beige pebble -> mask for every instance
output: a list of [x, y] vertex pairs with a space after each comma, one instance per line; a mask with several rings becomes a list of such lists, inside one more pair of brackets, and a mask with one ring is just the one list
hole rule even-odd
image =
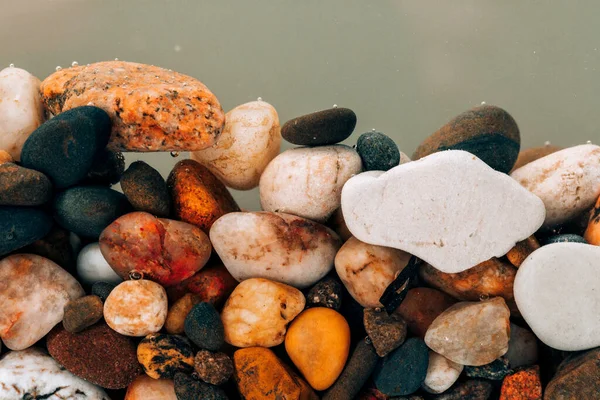
[[422, 386], [425, 391], [436, 394], [444, 392], [451, 387], [458, 378], [463, 370], [464, 366], [456, 363], [435, 352], [430, 350], [429, 353], [429, 361], [427, 373], [425, 380]]
[[187, 293], [179, 299], [169, 308], [165, 324], [165, 330], [171, 334], [182, 334], [184, 331], [184, 325], [185, 319], [193, 307], [200, 302], [200, 298], [192, 293]]
[[154, 379], [144, 374], [137, 377], [129, 386], [124, 400], [177, 400], [174, 388], [174, 384], [173, 380], [167, 379]]

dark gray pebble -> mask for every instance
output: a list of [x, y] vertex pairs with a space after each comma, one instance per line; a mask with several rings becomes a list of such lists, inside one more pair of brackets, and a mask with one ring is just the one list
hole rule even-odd
[[52, 218], [41, 210], [33, 208], [5, 206], [0, 206], [0, 257], [28, 245], [42, 238], [48, 234], [53, 224]]
[[307, 308], [310, 307], [325, 307], [333, 309], [337, 311], [341, 308], [343, 289], [340, 281], [332, 277], [325, 277], [310, 289], [306, 297]]
[[100, 281], [101, 282], [96, 282], [92, 285], [91, 292], [92, 294], [97, 296], [104, 302], [110, 293], [110, 292], [117, 286], [111, 283]]
[[109, 186], [119, 182], [125, 169], [125, 160], [123, 154], [119, 152], [115, 152], [107, 149], [102, 149], [95, 156], [91, 167], [82, 183], [88, 185], [104, 185]]
[[144, 211], [160, 217], [169, 217], [171, 205], [169, 192], [165, 181], [159, 172], [143, 161], [136, 161], [130, 165], [123, 175], [120, 182], [123, 192], [134, 208], [139, 211]]
[[428, 349], [423, 340], [416, 338], [409, 338], [404, 344], [384, 358], [379, 364], [376, 369], [373, 376], [375, 384], [378, 390], [389, 396], [403, 396], [411, 394], [415, 392], [420, 388], [426, 377], [429, 359]]
[[176, 373], [174, 379], [175, 394], [178, 400], [227, 400], [228, 398], [224, 391], [218, 387], [203, 382], [183, 373]]
[[316, 146], [335, 144], [344, 140], [351, 135], [356, 125], [357, 120], [356, 115], [353, 111], [347, 108], [332, 108], [329, 109], [305, 115], [295, 118], [286, 122], [281, 129], [282, 137], [288, 142], [299, 145]]
[[373, 170], [386, 171], [400, 164], [400, 152], [397, 146], [393, 140], [381, 132], [368, 132], [361, 135], [358, 139], [356, 149], [362, 160], [364, 170], [367, 171]]
[[187, 337], [196, 345], [202, 349], [213, 351], [217, 351], [224, 345], [224, 328], [219, 314], [211, 303], [201, 302], [193, 307], [187, 316], [184, 322], [184, 330]]
[[503, 380], [506, 376], [512, 372], [509, 366], [509, 362], [507, 358], [502, 357], [490, 363], [482, 366], [465, 366], [464, 371], [467, 377], [475, 378], [479, 378], [491, 380]]
[[49, 179], [41, 172], [19, 166], [13, 163], [5, 163], [0, 165], [0, 206], [32, 206], [41, 205], [49, 201], [52, 196], [52, 185]]
[[568, 242], [575, 243], [583, 243], [587, 244], [587, 242], [582, 236], [574, 234], [560, 234], [553, 236], [549, 237], [542, 241], [543, 245], [548, 245], [548, 244]]
[[456, 384], [445, 392], [432, 398], [436, 400], [489, 400], [493, 390], [493, 386], [491, 382], [484, 380], [473, 379], [475, 380], [469, 380], [462, 382]]

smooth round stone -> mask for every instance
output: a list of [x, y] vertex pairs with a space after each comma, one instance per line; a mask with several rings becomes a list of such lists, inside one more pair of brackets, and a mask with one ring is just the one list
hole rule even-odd
[[510, 328], [510, 336], [508, 350], [505, 356], [509, 363], [510, 368], [514, 369], [520, 367], [534, 365], [538, 360], [538, 346], [537, 339], [531, 331], [511, 323]]
[[84, 106], [66, 112], [44, 123], [32, 133], [24, 144], [21, 155], [22, 166], [37, 170], [46, 174], [57, 188], [65, 188], [73, 185], [83, 180], [91, 167], [96, 153], [106, 146], [110, 132], [110, 117], [98, 107]]
[[106, 149], [102, 149], [97, 151], [90, 169], [87, 173], [82, 183], [88, 185], [104, 185], [108, 186], [118, 183], [125, 169], [125, 159], [122, 153], [111, 151]]
[[484, 105], [467, 111], [458, 115], [422, 142], [413, 155], [412, 159], [417, 160], [433, 153], [446, 150], [463, 150], [473, 154], [494, 169], [500, 172], [507, 173], [511, 170], [517, 159], [520, 148], [520, 136], [519, 129], [515, 121], [509, 113], [498, 107], [490, 105]]
[[123, 280], [110, 266], [102, 254], [100, 248], [99, 243], [90, 243], [83, 248], [79, 253], [77, 259], [77, 275], [81, 283], [88, 285], [92, 285], [98, 282], [105, 282], [111, 284], [118, 284]]
[[230, 357], [223, 353], [214, 353], [207, 350], [200, 350], [196, 355], [194, 361], [194, 368], [201, 380], [213, 385], [221, 385], [227, 382], [233, 373], [233, 363]]
[[91, 102], [108, 113], [113, 123], [109, 148], [118, 151], [190, 151], [199, 150], [213, 145], [223, 127], [225, 115], [216, 97], [203, 83], [191, 77], [155, 66], [121, 61], [108, 61], [62, 69], [52, 74], [43, 81], [40, 88], [42, 99], [47, 109], [55, 115], [68, 110]]
[[400, 305], [393, 313], [398, 314], [407, 324], [409, 331], [420, 338], [424, 338], [427, 330], [433, 321], [444, 311], [456, 302], [456, 300], [444, 293], [435, 289], [424, 287], [418, 287], [408, 291], [405, 298]]
[[1, 117], [0, 122], [0, 149], [9, 153], [15, 161], [19, 161], [22, 148], [24, 143], [29, 136], [46, 119], [43, 105], [39, 94], [40, 80], [23, 69], [11, 67], [0, 70], [0, 113]]
[[91, 289], [91, 293], [94, 295], [98, 296], [103, 302], [107, 299], [110, 293], [116, 286], [116, 284], [105, 282], [101, 282], [101, 281], [93, 284]]
[[137, 359], [147, 375], [154, 379], [166, 378], [172, 379], [177, 372], [189, 373], [193, 370], [194, 360], [194, 353], [190, 343], [186, 338], [177, 335], [155, 334], [150, 334], [143, 339], [138, 345], [137, 350]]
[[70, 301], [83, 296], [84, 292], [79, 283], [63, 269], [52, 261], [36, 255], [26, 254], [17, 254], [5, 258], [0, 261], [0, 318], [0, 337], [8, 348], [14, 350], [21, 350], [31, 346], [46, 335], [51, 329], [63, 319], [65, 305]]
[[118, 217], [131, 211], [131, 207], [124, 195], [116, 191], [106, 187], [100, 186], [81, 186], [68, 189], [57, 195], [54, 201], [54, 206], [55, 220], [64, 228], [75, 233], [80, 236], [86, 237], [92, 239], [97, 239], [105, 228]]
[[21, 167], [12, 163], [0, 164], [0, 206], [32, 206], [44, 204], [52, 197], [52, 186], [48, 178], [40, 172], [30, 169]]
[[112, 330], [106, 325], [101, 323], [79, 333], [75, 334], [59, 328], [52, 331], [47, 338], [47, 348], [52, 357], [71, 373], [92, 383], [107, 389], [119, 389], [127, 387], [142, 371], [137, 361], [135, 344], [129, 339]]
[[555, 243], [541, 248], [530, 255], [518, 270], [514, 285], [515, 300], [523, 317], [536, 336], [547, 345], [555, 349], [567, 351], [586, 350], [600, 345], [600, 322], [597, 317], [600, 312], [600, 247], [578, 243]]
[[26, 208], [7, 206], [0, 206], [0, 256], [4, 255], [35, 242], [48, 234], [52, 226], [52, 218], [41, 210], [32, 208]]
[[324, 278], [311, 288], [306, 296], [306, 307], [326, 307], [331, 308], [337, 311], [341, 308], [343, 293], [343, 286], [338, 279], [331, 276]]
[[7, 400], [20, 399], [76, 399], [99, 400], [111, 400], [101, 388], [78, 377], [69, 372], [41, 349], [32, 347], [21, 351], [14, 351], [4, 354], [0, 362], [0, 386], [2, 390], [2, 398]]
[[178, 400], [175, 393], [173, 380], [167, 379], [153, 379], [146, 375], [139, 375], [128, 387], [124, 400]]
[[578, 355], [575, 354], [563, 361], [555, 375], [545, 388], [545, 399], [551, 400], [574, 399], [593, 399], [597, 398], [600, 391], [600, 381], [597, 376], [600, 376], [600, 348], [597, 348]]
[[400, 165], [386, 172], [370, 171], [358, 175], [348, 180], [342, 191], [342, 209], [347, 226], [356, 238], [367, 243], [396, 248], [417, 256], [442, 272], [451, 273], [461, 272], [491, 258], [504, 256], [516, 243], [529, 237], [542, 225], [545, 215], [544, 204], [538, 197], [526, 190], [513, 179], [505, 174], [495, 171], [467, 151], [449, 150], [432, 154], [420, 160]]
[[557, 243], [577, 243], [588, 244], [584, 237], [574, 234], [560, 234], [556, 235], [546, 238], [543, 242], [543, 244], [546, 245]]
[[122, 335], [139, 337], [160, 331], [165, 322], [168, 309], [168, 302], [164, 288], [157, 283], [147, 280], [130, 280], [122, 283], [112, 290], [104, 304], [104, 317], [108, 325], [114, 330]]
[[357, 119], [356, 114], [351, 110], [347, 108], [331, 108], [294, 118], [286, 122], [281, 129], [281, 134], [284, 139], [289, 142], [296, 145], [317, 146], [329, 145], [341, 142], [351, 135], [356, 125]]
[[386, 135], [380, 132], [365, 132], [357, 140], [356, 150], [360, 156], [362, 161], [364, 170], [367, 171], [373, 170], [386, 171], [400, 164], [401, 158], [399, 149], [393, 140]]
[[123, 192], [135, 210], [144, 211], [159, 217], [168, 217], [170, 213], [171, 201], [169, 193], [165, 181], [159, 172], [143, 161], [136, 161], [130, 165], [121, 178], [120, 182]]
[[169, 308], [164, 328], [169, 334], [180, 334], [184, 333], [184, 325], [186, 317], [195, 305], [201, 302], [201, 299], [197, 296], [191, 293], [186, 293], [185, 295], [174, 302]]
[[289, 214], [266, 212], [238, 212], [225, 215], [215, 222], [210, 232], [210, 238], [215, 250], [233, 277], [239, 281], [252, 278], [264, 278], [284, 283], [301, 289], [309, 287], [324, 277], [333, 267], [335, 255], [341, 244], [339, 237], [330, 229], [318, 223]]
[[260, 178], [260, 201], [263, 210], [267, 211], [288, 213], [320, 222], [326, 221], [335, 210], [340, 207], [340, 199], [342, 188], [348, 179], [362, 171], [362, 163], [360, 157], [353, 148], [343, 145], [334, 145], [312, 148], [308, 147], [289, 149], [280, 154], [271, 161]]
[[223, 390], [216, 386], [211, 385], [198, 380], [191, 376], [181, 373], [176, 373], [174, 380], [175, 392], [178, 400], [195, 400], [199, 399], [206, 400], [228, 400], [227, 396]]
[[279, 154], [281, 141], [280, 126], [277, 112], [273, 106], [264, 101], [254, 101], [237, 106], [226, 114], [224, 128], [215, 145], [206, 149], [192, 153], [191, 158], [204, 165], [223, 182], [229, 187], [239, 190], [248, 190], [258, 186], [260, 177], [269, 162]]
[[282, 343], [286, 334], [287, 325], [304, 309], [305, 303], [304, 295], [299, 290], [288, 285], [260, 278], [244, 280], [235, 289], [228, 299], [221, 313], [221, 319], [224, 327], [225, 341], [230, 344], [237, 347], [249, 347], [253, 346], [270, 347], [276, 346]]
[[197, 346], [202, 349], [213, 351], [217, 351], [224, 345], [224, 328], [219, 314], [211, 303], [202, 302], [194, 306], [185, 318], [184, 329], [186, 336]]
[[90, 295], [73, 300], [66, 304], [64, 309], [63, 326], [66, 331], [73, 333], [78, 333], [98, 322], [103, 316], [103, 302], [98, 296]]
[[435, 352], [430, 350], [429, 353], [429, 360], [426, 377], [422, 385], [424, 390], [430, 393], [438, 394], [444, 392], [452, 386], [459, 377], [463, 370], [464, 366], [456, 363]]
[[363, 319], [366, 332], [374, 347], [379, 357], [384, 357], [389, 353], [399, 347], [405, 341], [407, 334], [407, 323], [397, 314], [393, 314], [389, 315], [386, 311], [382, 311], [379, 309], [365, 309]]
[[556, 146], [550, 145], [545, 145], [543, 146], [530, 148], [521, 150], [511, 172], [525, 165], [538, 159], [561, 150], [564, 148]]
[[426, 379], [429, 360], [429, 355], [427, 347], [421, 338], [410, 338], [400, 347], [393, 352], [387, 357], [381, 360], [374, 373], [373, 377], [376, 387], [385, 394], [389, 396], [400, 396], [409, 395], [417, 391]]

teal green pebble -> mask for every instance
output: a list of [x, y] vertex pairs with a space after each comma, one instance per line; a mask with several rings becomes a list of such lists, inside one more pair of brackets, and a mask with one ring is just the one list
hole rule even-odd
[[400, 164], [400, 152], [397, 146], [393, 140], [381, 132], [368, 132], [362, 134], [358, 139], [356, 149], [361, 158], [363, 165], [363, 170], [368, 171], [374, 170], [381, 171], [386, 171]]
[[2, 206], [0, 209], [0, 257], [13, 251], [28, 245], [42, 238], [48, 234], [52, 226], [52, 218], [39, 209], [23, 207]]
[[582, 243], [587, 244], [587, 242], [582, 236], [575, 234], [558, 234], [560, 235], [551, 236], [541, 242], [545, 245], [556, 243], [562, 243], [566, 242], [575, 243]]
[[213, 351], [217, 351], [224, 345], [224, 328], [219, 314], [212, 304], [205, 302], [201, 302], [193, 307], [187, 316], [184, 322], [184, 330], [187, 337], [197, 346], [202, 349]]
[[416, 338], [410, 338], [400, 347], [381, 360], [375, 371], [373, 376], [375, 384], [378, 390], [389, 396], [402, 396], [411, 394], [415, 392], [420, 388], [426, 377], [429, 360], [429, 356], [428, 349], [423, 340]]

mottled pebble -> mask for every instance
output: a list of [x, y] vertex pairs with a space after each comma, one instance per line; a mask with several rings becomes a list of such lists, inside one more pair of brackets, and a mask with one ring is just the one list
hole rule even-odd
[[293, 144], [311, 146], [320, 146], [338, 143], [349, 137], [352, 133], [356, 125], [357, 119], [356, 114], [348, 108], [336, 107], [297, 117], [286, 122], [281, 129], [281, 135], [287, 141]]
[[480, 378], [490, 380], [495, 380], [495, 381], [504, 379], [505, 376], [512, 372], [510, 368], [509, 361], [507, 357], [501, 357], [488, 364], [481, 366], [465, 366], [464, 370], [466, 377], [476, 378]]
[[52, 186], [49, 179], [42, 173], [32, 169], [24, 168], [12, 163], [4, 163], [0, 165], [0, 206], [32, 206], [41, 205], [47, 202], [52, 196]]
[[120, 181], [123, 192], [135, 210], [140, 211], [144, 211], [159, 217], [168, 217], [170, 213], [171, 205], [170, 195], [168, 191], [166, 183], [159, 172], [143, 161], [136, 161], [131, 164], [123, 174]]
[[213, 304], [217, 309], [221, 309], [226, 300], [234, 290], [238, 283], [231, 275], [220, 260], [214, 261], [209, 261], [207, 265], [191, 277], [174, 286], [169, 287], [167, 291], [170, 301], [174, 302], [186, 294], [190, 293], [198, 297], [202, 301]]
[[218, 351], [224, 343], [224, 328], [219, 314], [212, 304], [204, 302], [194, 305], [185, 319], [184, 326], [185, 334], [195, 345], [202, 349], [213, 351]]
[[382, 311], [378, 309], [369, 308], [364, 310], [364, 323], [366, 332], [374, 347], [379, 357], [384, 357], [403, 343], [407, 335], [407, 323], [397, 314], [388, 315], [387, 311]]
[[547, 245], [555, 243], [580, 243], [587, 244], [588, 242], [582, 236], [574, 234], [560, 234], [558, 235], [551, 236], [543, 240], [542, 244]]
[[115, 284], [121, 283], [123, 279], [116, 273], [108, 263], [102, 254], [98, 242], [87, 244], [80, 252], [77, 257], [77, 274], [81, 283], [91, 285], [99, 281]]
[[177, 335], [157, 334], [150, 334], [143, 339], [138, 345], [137, 350], [137, 359], [147, 375], [154, 379], [158, 379], [163, 378], [172, 379], [177, 372], [192, 373], [194, 364], [194, 353], [190, 343], [186, 338]]
[[14, 163], [15, 160], [13, 158], [8, 152], [4, 150], [0, 150], [0, 165], [1, 165], [5, 163]]
[[505, 377], [502, 384], [500, 396], [500, 400], [542, 400], [542, 384], [540, 378], [539, 366], [535, 365], [515, 372]]
[[405, 298], [398, 308], [393, 313], [400, 315], [407, 324], [409, 331], [420, 338], [424, 338], [427, 330], [433, 321], [445, 310], [456, 302], [456, 300], [444, 293], [435, 289], [423, 287], [410, 289], [407, 293]]
[[223, 353], [218, 352], [214, 353], [207, 350], [200, 350], [196, 355], [194, 359], [194, 368], [200, 379], [212, 385], [221, 385], [228, 381], [233, 373], [233, 362], [230, 357]]
[[337, 233], [344, 242], [351, 238], [352, 236], [351, 232], [349, 231], [347, 226], [344, 220], [343, 214], [341, 208], [337, 208], [327, 222], [327, 226]]
[[587, 227], [584, 234], [584, 238], [588, 243], [593, 245], [600, 246], [600, 196], [596, 203], [594, 208], [591, 213]]
[[600, 348], [596, 348], [581, 354], [574, 354], [568, 357], [561, 363], [557, 372], [545, 388], [544, 400], [564, 400], [597, 399], [600, 392], [600, 359]]
[[103, 301], [97, 296], [93, 295], [89, 295], [71, 301], [67, 303], [64, 309], [63, 326], [68, 332], [75, 333], [79, 332], [93, 325], [103, 317]]
[[0, 206], [0, 256], [3, 256], [13, 251], [33, 243], [47, 235], [52, 227], [52, 218], [41, 210], [33, 208], [27, 208], [7, 206]]
[[380, 132], [368, 132], [362, 134], [357, 141], [356, 149], [362, 160], [364, 171], [374, 170], [379, 171], [386, 171], [400, 164], [400, 152], [394, 141], [386, 135]]
[[493, 386], [491, 382], [484, 380], [472, 379], [474, 380], [467, 380], [459, 383], [441, 395], [435, 397], [435, 400], [489, 400], [493, 390]]
[[331, 276], [327, 276], [320, 281], [310, 289], [306, 297], [306, 307], [326, 307], [338, 311], [341, 307], [343, 291], [343, 286], [338, 279]]

